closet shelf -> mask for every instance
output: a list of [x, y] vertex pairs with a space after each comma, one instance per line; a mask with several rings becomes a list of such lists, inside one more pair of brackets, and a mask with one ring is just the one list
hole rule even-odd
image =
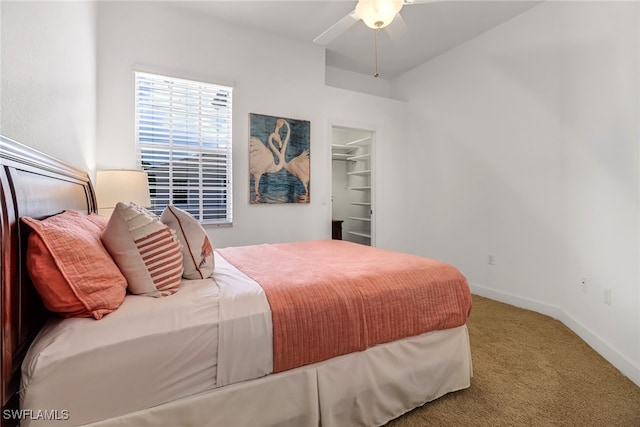
[[361, 187], [349, 187], [350, 190], [363, 191], [367, 190], [371, 190], [371, 186], [363, 186]]
[[366, 238], [371, 238], [371, 236], [372, 235], [359, 232], [351, 231], [346, 232], [349, 234], [350, 234]]
[[357, 171], [347, 172], [347, 175], [369, 175], [371, 174], [371, 170], [360, 170], [362, 171]]
[[348, 217], [348, 219], [360, 221], [371, 222], [371, 218], [355, 217]]
[[355, 156], [351, 156], [347, 155], [347, 160], [354, 161], [359, 160], [363, 160], [371, 158], [371, 154], [369, 153], [367, 154], [359, 155]]
[[355, 146], [351, 146], [343, 144], [332, 144], [332, 149], [334, 150], [338, 150], [347, 152], [351, 152], [357, 149], [359, 147]]
[[352, 141], [346, 143], [347, 147], [348, 146], [367, 145], [369, 145], [369, 144], [371, 140], [371, 136]]
[[351, 156], [349, 154], [343, 153], [333, 153], [332, 155], [332, 159], [335, 160], [342, 160], [346, 161], [350, 160]]
[[371, 202], [351, 202], [350, 204], [352, 205], [363, 206], [371, 206]]

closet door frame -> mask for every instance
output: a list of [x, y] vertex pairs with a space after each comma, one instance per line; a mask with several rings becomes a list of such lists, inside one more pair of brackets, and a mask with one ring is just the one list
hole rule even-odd
[[[376, 237], [377, 231], [376, 222], [376, 195], [377, 191], [376, 180], [377, 161], [376, 152], [376, 138], [379, 132], [377, 126], [370, 124], [337, 120], [332, 120], [328, 122], [327, 130], [329, 137], [329, 142], [327, 152], [329, 168], [328, 175], [331, 202], [327, 214], [327, 226], [330, 230], [333, 214], [333, 153], [334, 137], [333, 132], [335, 128], [350, 129], [357, 131], [366, 132], [371, 134], [371, 139], [369, 149], [371, 154], [370, 163], [371, 170], [370, 179], [371, 188], [370, 193], [371, 208], [370, 243], [371, 246], [376, 246]], [[343, 239], [347, 240], [345, 234], [343, 229]]]

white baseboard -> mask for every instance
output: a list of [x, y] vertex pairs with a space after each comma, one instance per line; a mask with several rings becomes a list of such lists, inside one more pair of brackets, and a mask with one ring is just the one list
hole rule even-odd
[[597, 352], [621, 372], [637, 385], [640, 386], [640, 365], [636, 365], [614, 349], [604, 340], [591, 331], [574, 318], [566, 313], [560, 308], [549, 304], [496, 290], [478, 285], [470, 284], [471, 293], [484, 297], [518, 307], [530, 310], [555, 318], [561, 322], [575, 333]]

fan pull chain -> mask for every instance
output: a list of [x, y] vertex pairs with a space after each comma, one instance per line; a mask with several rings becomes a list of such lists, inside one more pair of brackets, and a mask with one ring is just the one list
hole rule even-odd
[[378, 35], [380, 31], [380, 28], [378, 28], [373, 31], [375, 32], [374, 39], [374, 54], [375, 68], [373, 76], [377, 78], [379, 76], [378, 69]]

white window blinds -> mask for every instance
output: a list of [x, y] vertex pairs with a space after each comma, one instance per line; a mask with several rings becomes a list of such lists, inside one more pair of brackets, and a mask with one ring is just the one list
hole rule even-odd
[[135, 74], [136, 84], [136, 134], [139, 160], [142, 168], [148, 173], [152, 205], [151, 210], [158, 214], [168, 205], [174, 205], [189, 212], [203, 223], [232, 223], [232, 87], [222, 86], [138, 72]]

